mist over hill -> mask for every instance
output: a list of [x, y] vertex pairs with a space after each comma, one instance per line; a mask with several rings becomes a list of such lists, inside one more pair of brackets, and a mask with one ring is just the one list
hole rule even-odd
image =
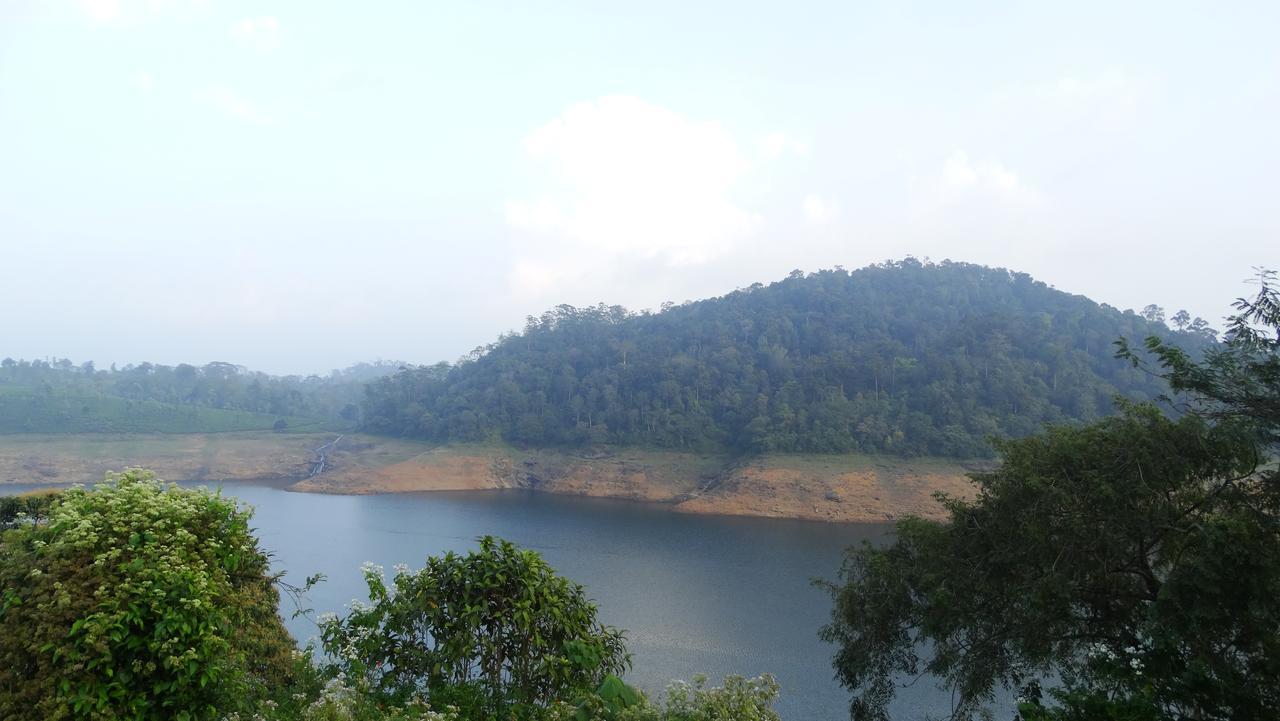
[[959, 262], [929, 263], [907, 258], [848, 272], [840, 268], [807, 274], [798, 271], [771, 285], [759, 284], [716, 298], [636, 314], [618, 306], [557, 307], [457, 363], [409, 368], [369, 383], [362, 413], [368, 430], [442, 441], [500, 440], [527, 445], [585, 446], [604, 443], [737, 452], [871, 452], [968, 457], [990, 454], [989, 436], [1027, 436], [1049, 423], [1089, 421], [1111, 412], [1116, 396], [1145, 401], [1166, 392], [1162, 382], [1114, 358], [1114, 340], [1159, 335], [1192, 349], [1214, 342], [1214, 333], [1201, 321], [1192, 332], [1171, 330], [1153, 313], [1151, 319], [1057, 290], [1022, 273]]
[[402, 363], [381, 361], [359, 364], [321, 376], [274, 376], [220, 361], [197, 366], [183, 363], [173, 366], [143, 362], [120, 367], [98, 368], [91, 360], [77, 364], [68, 359], [31, 360], [6, 358], [0, 359], [0, 433], [141, 432], [177, 433], [339, 427], [350, 427], [359, 422], [359, 407], [365, 382], [396, 372]]

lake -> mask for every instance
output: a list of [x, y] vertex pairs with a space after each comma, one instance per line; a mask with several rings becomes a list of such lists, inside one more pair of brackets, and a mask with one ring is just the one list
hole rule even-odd
[[[847, 719], [849, 695], [834, 679], [830, 661], [835, 648], [817, 639], [818, 630], [830, 618], [830, 596], [810, 584], [814, 577], [835, 578], [846, 546], [884, 539], [891, 528], [883, 524], [845, 524], [680, 514], [655, 504], [511, 491], [452, 492], [361, 496], [339, 496], [292, 493], [271, 486], [234, 483], [223, 489], [255, 508], [254, 525], [277, 570], [288, 571], [287, 580], [300, 585], [305, 576], [321, 571], [329, 579], [310, 593], [306, 604], [317, 612], [343, 612], [353, 599], [367, 599], [359, 568], [365, 560], [384, 565], [389, 574], [397, 562], [420, 568], [426, 555], [473, 549], [478, 535], [494, 534], [541, 553], [560, 573], [584, 585], [606, 623], [626, 629], [634, 666], [626, 680], [658, 696], [669, 681], [705, 673], [714, 684], [726, 674], [772, 673], [782, 686], [778, 710], [786, 720]], [[949, 710], [950, 696], [923, 680], [900, 692], [893, 708], [895, 718], [944, 717]], [[314, 623], [294, 618], [288, 627], [304, 643], [316, 633]], [[23, 490], [9, 485], [1, 493]]]

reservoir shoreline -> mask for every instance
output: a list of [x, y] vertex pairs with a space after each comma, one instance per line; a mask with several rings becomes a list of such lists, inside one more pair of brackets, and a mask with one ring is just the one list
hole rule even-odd
[[302, 493], [334, 495], [369, 495], [522, 489], [542, 494], [637, 501], [680, 514], [791, 519], [837, 523], [885, 523], [907, 516], [942, 518], [945, 511], [934, 494], [970, 498], [973, 486], [967, 475], [990, 464], [931, 458], [906, 459], [867, 455], [763, 455], [747, 457], [641, 448], [527, 449], [482, 444], [439, 446], [403, 439], [351, 434], [334, 443], [339, 434], [245, 432], [212, 434], [37, 434], [0, 436], [0, 488], [10, 484], [54, 486], [97, 482], [108, 472], [141, 465], [163, 478], [211, 484], [254, 483]]

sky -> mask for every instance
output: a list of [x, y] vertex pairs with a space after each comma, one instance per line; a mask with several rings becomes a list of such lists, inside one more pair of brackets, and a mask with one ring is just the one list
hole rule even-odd
[[274, 373], [314, 373], [376, 358], [426, 363], [456, 359], [554, 305], [620, 304], [636, 310], [714, 296], [801, 270], [860, 266], [910, 255], [1007, 267], [1124, 310], [1154, 303], [1220, 321], [1257, 266], [1280, 267], [1280, 2], [801, 2], [485, 3], [178, 0], [0, 0], [0, 356], [122, 363], [231, 362]]

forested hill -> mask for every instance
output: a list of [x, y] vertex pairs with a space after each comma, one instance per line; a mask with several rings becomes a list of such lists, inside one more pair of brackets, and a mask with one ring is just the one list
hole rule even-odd
[[963, 263], [922, 263], [909, 258], [853, 271], [797, 272], [769, 286], [756, 285], [718, 298], [634, 314], [619, 307], [558, 307], [458, 364], [412, 368], [368, 384], [363, 417], [369, 430], [447, 441], [503, 440], [532, 445], [640, 444], [666, 447], [751, 452], [882, 452], [970, 457], [990, 453], [987, 437], [1031, 435], [1046, 423], [1089, 420], [1111, 411], [1115, 394], [1140, 400], [1163, 394], [1163, 383], [1114, 358], [1114, 340], [1160, 335], [1191, 348], [1212, 342], [1213, 335], [1198, 318], [1192, 332], [1173, 332], [1162, 323], [1054, 289], [1024, 274]]
[[201, 366], [183, 364], [172, 366], [148, 363], [103, 369], [88, 361], [78, 365], [68, 359], [24, 360], [5, 357], [0, 362], [0, 433], [133, 432], [206, 432], [297, 427], [301, 421], [309, 427], [348, 427], [359, 422], [359, 406], [366, 382], [390, 374], [403, 364], [388, 362], [362, 363], [322, 376], [274, 376], [219, 361]]

